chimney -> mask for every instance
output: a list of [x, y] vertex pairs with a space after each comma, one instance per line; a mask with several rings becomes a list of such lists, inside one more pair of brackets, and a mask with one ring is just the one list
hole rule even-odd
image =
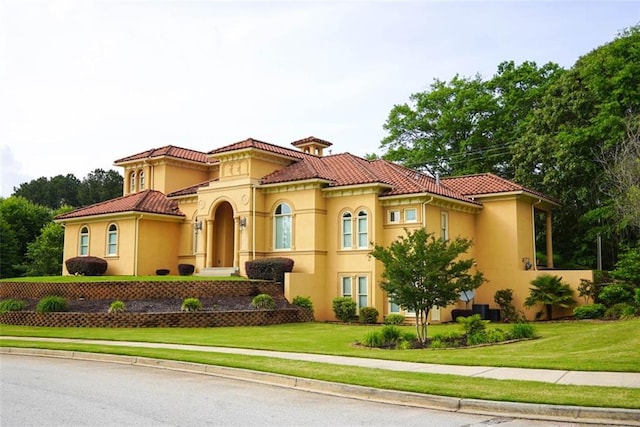
[[440, 186], [440, 172], [438, 171], [435, 172], [435, 177], [436, 185], [439, 186]]

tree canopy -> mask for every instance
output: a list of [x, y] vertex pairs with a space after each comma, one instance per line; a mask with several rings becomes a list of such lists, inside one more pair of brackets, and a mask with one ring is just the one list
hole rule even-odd
[[461, 255], [466, 253], [473, 243], [469, 239], [458, 237], [452, 240], [436, 239], [432, 233], [427, 233], [422, 227], [412, 232], [405, 230], [407, 236], [401, 236], [388, 247], [376, 245], [370, 254], [384, 265], [380, 287], [388, 293], [389, 300], [416, 314], [416, 325], [419, 342], [425, 343], [427, 334], [427, 322], [428, 314], [432, 307], [446, 307], [459, 299], [460, 292], [475, 289], [485, 281], [481, 272], [470, 273], [474, 263], [473, 258], [462, 258]]

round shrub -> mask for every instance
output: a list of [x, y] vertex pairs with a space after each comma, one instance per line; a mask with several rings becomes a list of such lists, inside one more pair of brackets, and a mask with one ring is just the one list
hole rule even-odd
[[335, 317], [343, 322], [348, 323], [352, 322], [355, 319], [357, 306], [355, 302], [351, 298], [347, 297], [338, 297], [333, 299], [332, 306]]
[[636, 311], [634, 306], [626, 303], [618, 303], [609, 308], [605, 311], [604, 318], [611, 320], [622, 319], [634, 316]]
[[58, 296], [47, 296], [38, 301], [36, 308], [36, 312], [39, 313], [63, 312], [67, 311], [67, 302], [65, 298]]
[[292, 304], [297, 306], [300, 307], [308, 309], [312, 311], [313, 311], [313, 304], [310, 297], [297, 296], [293, 298]]
[[73, 275], [96, 276], [101, 276], [106, 272], [108, 265], [107, 261], [101, 258], [93, 256], [79, 256], [77, 257], [70, 258], [65, 261], [65, 265], [69, 273]]
[[0, 302], [0, 313], [5, 313], [13, 311], [19, 311], [23, 310], [26, 306], [25, 302], [21, 300], [15, 299], [6, 299], [1, 301]]
[[191, 264], [178, 264], [178, 272], [180, 276], [188, 276], [193, 274], [195, 270], [195, 266]]
[[379, 315], [378, 310], [373, 307], [361, 307], [359, 315], [359, 319], [360, 323], [365, 324], [373, 324], [377, 323], [377, 320]]
[[607, 308], [602, 304], [598, 303], [594, 304], [585, 305], [574, 308], [573, 312], [574, 316], [578, 319], [598, 319], [603, 317]]
[[393, 314], [388, 314], [384, 319], [384, 324], [391, 325], [403, 325], [405, 321], [405, 316], [395, 313], [391, 313]]
[[108, 310], [109, 313], [116, 313], [125, 312], [126, 308], [125, 304], [123, 301], [117, 300], [111, 303]]
[[251, 304], [255, 309], [264, 310], [275, 310], [275, 302], [272, 296], [268, 294], [259, 294], [253, 298]]
[[616, 284], [604, 286], [599, 295], [599, 301], [609, 308], [617, 304], [622, 303], [630, 303], [632, 300], [632, 295], [630, 291], [623, 286]]
[[293, 270], [294, 263], [293, 259], [282, 257], [276, 257], [272, 258], [265, 258], [252, 260], [245, 262], [245, 268], [247, 275], [250, 279], [271, 280], [284, 284], [285, 273]]
[[191, 312], [200, 311], [202, 308], [202, 304], [198, 298], [185, 298], [182, 303], [181, 306], [181, 311]]

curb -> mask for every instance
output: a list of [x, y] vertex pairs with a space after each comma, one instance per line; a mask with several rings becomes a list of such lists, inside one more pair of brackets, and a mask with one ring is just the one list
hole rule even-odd
[[387, 390], [355, 385], [343, 384], [256, 371], [187, 362], [140, 357], [71, 351], [6, 347], [0, 347], [0, 354], [61, 358], [124, 364], [151, 368], [164, 369], [208, 375], [259, 383], [317, 393], [375, 402], [453, 412], [551, 421], [628, 426], [640, 426], [640, 410], [616, 408], [603, 408], [490, 401], [439, 396], [400, 391]]

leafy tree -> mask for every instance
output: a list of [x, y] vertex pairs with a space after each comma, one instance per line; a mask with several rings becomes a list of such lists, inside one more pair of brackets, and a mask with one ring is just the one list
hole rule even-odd
[[67, 174], [66, 176], [58, 175], [50, 179], [43, 177], [22, 184], [14, 191], [13, 195], [25, 198], [33, 203], [48, 207], [52, 209], [56, 209], [64, 205], [78, 206], [77, 195], [80, 182], [73, 174]]
[[[4, 257], [5, 251], [10, 254], [15, 254], [20, 263], [13, 265], [8, 271], [2, 270], [2, 277], [14, 277], [17, 275], [23, 275], [26, 270], [24, 263], [28, 243], [34, 241], [40, 234], [42, 228], [47, 224], [52, 221], [52, 212], [46, 207], [34, 204], [21, 197], [12, 196], [8, 198], [0, 198], [0, 218], [4, 224], [3, 229], [7, 226], [12, 231], [6, 234], [15, 236], [15, 241], [9, 237], [10, 241], [5, 243], [11, 244], [13, 240], [13, 247], [3, 247], [2, 257]], [[3, 230], [2, 240], [4, 240], [5, 235]]]
[[620, 256], [618, 261], [615, 266], [615, 270], [611, 271], [611, 276], [617, 279], [636, 287], [640, 288], [640, 247], [630, 248], [624, 251]]
[[421, 228], [413, 232], [405, 230], [407, 235], [400, 237], [387, 248], [375, 244], [370, 254], [384, 265], [385, 270], [382, 274], [381, 288], [387, 292], [390, 300], [406, 309], [416, 313], [416, 325], [418, 341], [426, 343], [428, 313], [432, 307], [445, 307], [457, 301], [461, 292], [478, 288], [485, 281], [482, 273], [476, 271], [473, 275], [469, 272], [475, 261], [471, 258], [461, 260], [460, 255], [466, 253], [473, 243], [469, 240], [459, 237], [453, 240], [437, 240], [432, 233], [428, 233]]
[[20, 265], [21, 261], [21, 258], [18, 252], [19, 248], [19, 244], [15, 233], [8, 222], [4, 218], [0, 216], [0, 278], [15, 277], [21, 275]]
[[546, 309], [546, 320], [552, 320], [552, 312], [554, 307], [559, 307], [566, 308], [575, 305], [575, 301], [573, 297], [574, 292], [570, 285], [562, 282], [562, 278], [558, 276], [547, 274], [541, 274], [531, 282], [530, 295], [526, 298], [524, 303], [525, 307], [531, 307], [539, 303], [543, 304]]
[[64, 236], [64, 228], [59, 224], [51, 222], [44, 226], [40, 235], [32, 242], [28, 244], [26, 256], [27, 261], [26, 272], [26, 276], [41, 276], [60, 275], [62, 271]]
[[83, 206], [101, 202], [107, 200], [122, 196], [123, 186], [123, 179], [121, 175], [114, 170], [105, 171], [101, 169], [96, 169], [84, 178], [78, 189], [78, 201], [79, 205]]

